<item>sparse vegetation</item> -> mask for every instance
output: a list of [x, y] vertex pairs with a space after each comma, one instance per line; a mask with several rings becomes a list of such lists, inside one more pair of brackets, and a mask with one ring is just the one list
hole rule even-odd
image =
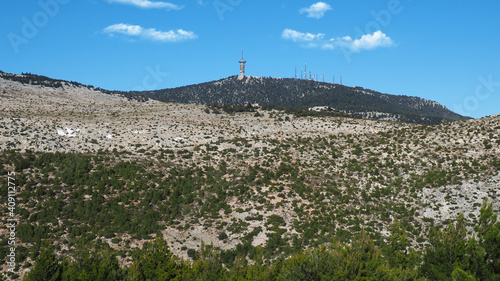
[[[301, 280], [304, 275], [350, 278], [351, 274], [372, 278], [399, 280], [473, 278], [484, 280], [496, 278], [498, 224], [497, 219], [500, 162], [497, 158], [500, 120], [498, 116], [429, 126], [353, 118], [317, 113], [305, 116], [285, 108], [244, 106], [227, 107], [132, 102], [99, 93], [95, 104], [84, 105], [87, 101], [44, 100], [36, 104], [39, 93], [29, 88], [4, 104], [7, 109], [0, 120], [0, 193], [6, 194], [6, 171], [16, 171], [18, 228], [18, 268], [22, 278], [27, 269], [42, 264], [51, 265], [51, 272], [63, 279], [81, 272], [87, 280], [172, 278], [196, 280], [210, 276], [219, 280]], [[327, 268], [345, 266], [347, 272], [317, 271], [316, 264]], [[455, 253], [449, 264], [439, 261], [443, 252]], [[7, 241], [3, 236], [0, 241], [2, 253], [6, 253]], [[458, 238], [456, 248], [449, 248], [450, 237]], [[150, 258], [162, 255], [161, 262], [154, 264]], [[1, 212], [4, 224], [7, 212], [4, 205]], [[482, 206], [485, 197], [494, 204]], [[119, 114], [109, 113], [116, 107], [121, 108]], [[82, 106], [68, 107], [78, 101]], [[359, 266], [371, 269], [355, 271]], [[14, 90], [5, 88], [9, 96]]]

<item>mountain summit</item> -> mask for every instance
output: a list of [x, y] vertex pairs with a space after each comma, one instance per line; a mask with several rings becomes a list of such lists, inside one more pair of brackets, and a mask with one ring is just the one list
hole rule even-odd
[[471, 119], [453, 112], [437, 102], [420, 98], [401, 95], [390, 95], [367, 89], [309, 80], [286, 78], [271, 78], [248, 76], [243, 77], [234, 76], [214, 81], [174, 88], [149, 91], [112, 91], [83, 85], [79, 83], [53, 79], [48, 77], [26, 73], [19, 75], [0, 72], [2, 78], [28, 84], [57, 88], [70, 85], [92, 89], [108, 94], [122, 95], [128, 98], [143, 101], [150, 99], [166, 102], [206, 105], [243, 105], [247, 104], [272, 105], [300, 109], [311, 109], [320, 110], [329, 108], [364, 118], [386, 120], [425, 124], [434, 124], [467, 119]]
[[287, 78], [281, 79], [246, 76], [240, 80], [236, 75], [227, 78], [215, 81], [169, 89], [126, 93], [133, 97], [145, 97], [166, 102], [197, 104], [239, 105], [247, 104], [274, 105], [303, 109], [320, 108], [330, 108], [367, 118], [400, 121], [414, 123], [433, 124], [450, 121], [463, 120], [468, 118], [455, 113], [439, 103], [417, 97], [412, 97], [401, 95], [390, 95], [359, 87], [353, 87], [336, 84], [307, 80]]

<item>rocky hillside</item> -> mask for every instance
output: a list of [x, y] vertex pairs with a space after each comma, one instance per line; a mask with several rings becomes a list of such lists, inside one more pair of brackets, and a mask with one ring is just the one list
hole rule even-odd
[[292, 79], [279, 79], [256, 77], [246, 77], [241, 80], [234, 76], [222, 80], [177, 88], [154, 91], [126, 93], [132, 96], [142, 96], [162, 101], [193, 104], [243, 105], [248, 103], [263, 105], [277, 105], [295, 108], [330, 107], [345, 112], [373, 119], [380, 119], [427, 124], [435, 124], [445, 121], [452, 121], [468, 119], [449, 110], [442, 105], [436, 102], [415, 97], [390, 95], [358, 87], [350, 87], [337, 84], [325, 83], [308, 80]]
[[400, 121], [411, 123], [429, 124], [470, 119], [451, 111], [444, 106], [434, 101], [409, 96], [385, 94], [359, 87], [351, 87], [335, 84], [318, 82], [310, 80], [292, 79], [279, 79], [256, 77], [246, 77], [241, 80], [234, 76], [216, 81], [175, 88], [152, 91], [130, 92], [110, 91], [80, 84], [27, 73], [19, 75], [0, 72], [0, 77], [27, 85], [37, 85], [47, 87], [58, 88], [64, 85], [99, 91], [107, 94], [124, 96], [128, 98], [143, 101], [150, 99], [166, 102], [205, 105], [226, 105], [230, 106], [252, 104], [280, 106], [298, 109], [323, 108], [330, 108], [359, 117], [380, 120]]
[[[428, 241], [428, 227], [450, 224], [463, 212], [469, 230], [479, 222], [479, 210], [484, 200], [491, 202], [498, 213], [500, 190], [500, 115], [478, 119], [428, 125], [338, 117], [299, 117], [276, 109], [234, 113], [217, 112], [202, 105], [166, 103], [156, 101], [138, 102], [119, 95], [105, 94], [97, 89], [66, 83], [53, 87], [0, 78], [0, 173], [3, 194], [7, 194], [7, 175], [13, 173], [17, 186], [15, 216], [19, 219], [17, 252], [20, 275], [32, 267], [42, 241], [50, 240], [59, 256], [73, 256], [83, 244], [111, 250], [123, 266], [130, 264], [135, 249], [157, 237], [163, 237], [175, 255], [188, 259], [195, 257], [202, 244], [215, 246], [221, 250], [228, 266], [238, 257], [252, 257], [258, 252], [269, 261], [328, 243], [334, 238], [348, 243], [359, 232], [366, 233], [379, 245], [386, 243], [392, 225], [397, 222], [403, 226], [414, 249], [422, 249]], [[1, 245], [7, 245], [7, 228], [0, 228]], [[5, 223], [10, 213], [4, 203], [0, 213]], [[420, 101], [423, 108], [433, 103]], [[3, 263], [4, 273], [8, 265]]]

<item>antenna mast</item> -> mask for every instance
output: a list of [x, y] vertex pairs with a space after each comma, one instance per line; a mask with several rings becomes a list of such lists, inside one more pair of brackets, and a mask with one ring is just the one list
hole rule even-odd
[[245, 65], [246, 61], [244, 60], [243, 53], [243, 48], [242, 51], [242, 57], [240, 61], [239, 60], [240, 66], [240, 77], [239, 75], [238, 79], [243, 79], [245, 76]]

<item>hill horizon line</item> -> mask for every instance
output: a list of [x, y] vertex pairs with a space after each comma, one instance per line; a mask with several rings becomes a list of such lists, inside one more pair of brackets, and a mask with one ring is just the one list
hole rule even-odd
[[0, 71], [1, 77], [24, 84], [37, 85], [58, 88], [68, 84], [78, 87], [84, 87], [96, 90], [106, 94], [115, 94], [140, 101], [146, 101], [150, 99], [167, 102], [208, 105], [230, 105], [228, 106], [251, 104], [280, 106], [302, 110], [317, 107], [331, 108], [355, 116], [372, 119], [399, 121], [410, 123], [435, 124], [443, 122], [462, 120], [472, 118], [457, 114], [438, 102], [416, 96], [399, 95], [383, 93], [358, 86], [348, 86], [340, 84], [307, 79], [250, 76], [242, 76], [233, 75], [216, 80], [182, 86], [152, 90], [135, 90], [125, 91], [109, 90], [77, 82], [51, 78], [43, 75], [28, 73], [14, 74]]

